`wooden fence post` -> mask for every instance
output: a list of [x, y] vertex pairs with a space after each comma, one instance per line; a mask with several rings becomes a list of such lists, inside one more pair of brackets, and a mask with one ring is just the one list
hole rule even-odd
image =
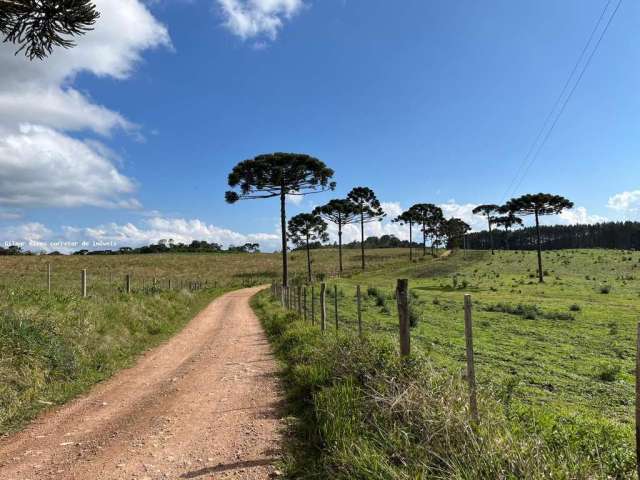
[[51, 291], [51, 263], [48, 263], [47, 266], [47, 286], [48, 292], [50, 295]]
[[130, 294], [131, 292], [131, 275], [129, 274], [127, 274], [125, 278], [125, 290], [127, 294]]
[[171, 291], [172, 289], [172, 279], [170, 278], [168, 278], [168, 290]]
[[81, 272], [81, 286], [82, 298], [87, 297], [87, 269], [83, 269]]
[[282, 308], [286, 307], [285, 306], [285, 286], [283, 285], [281, 285], [280, 290], [280, 299]]
[[311, 319], [312, 325], [315, 325], [315, 302], [314, 287], [312, 284], [311, 291]]
[[336, 331], [338, 330], [339, 326], [339, 322], [338, 301], [338, 289], [337, 284], [334, 284], [334, 303], [335, 319], [335, 323]]
[[636, 351], [636, 372], [635, 370], [636, 382], [635, 415], [636, 441], [636, 456], [637, 472], [640, 479], [640, 322], [638, 322], [637, 328]]
[[471, 294], [464, 294], [465, 326], [466, 355], [467, 359], [467, 378], [469, 386], [469, 395], [470, 409], [472, 421], [477, 425], [479, 422], [476, 393], [476, 385], [474, 361], [472, 322], [472, 311]]
[[305, 285], [302, 289], [302, 313], [305, 323], [308, 319], [309, 315], [308, 316], [307, 303], [307, 286]]
[[323, 333], [326, 329], [326, 283], [321, 283], [320, 296], [320, 302], [321, 330]]
[[409, 356], [410, 352], [410, 331], [408, 305], [408, 279], [398, 279], [396, 292], [399, 321], [400, 347], [400, 354], [403, 358]]
[[297, 289], [297, 307], [298, 315], [301, 319], [302, 315], [302, 293], [301, 295], [302, 290], [302, 286], [298, 284]]
[[356, 289], [357, 309], [357, 314], [358, 328], [359, 336], [362, 337], [363, 333], [362, 319], [361, 298], [361, 289], [360, 285], [357, 285]]

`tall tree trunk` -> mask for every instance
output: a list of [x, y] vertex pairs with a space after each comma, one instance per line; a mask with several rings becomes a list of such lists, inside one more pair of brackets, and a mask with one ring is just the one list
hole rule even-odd
[[413, 258], [412, 251], [412, 223], [410, 220], [409, 225], [409, 244], [410, 256], [410, 260], [411, 262]]
[[364, 242], [364, 220], [363, 213], [362, 209], [360, 213], [361, 225], [361, 258], [362, 270], [365, 270], [365, 263]]
[[311, 259], [310, 254], [309, 241], [309, 237], [307, 234], [306, 243], [307, 263], [308, 269], [307, 267], [308, 273], [308, 282], [311, 283], [312, 281]]
[[286, 198], [285, 189], [282, 187], [280, 196], [281, 204], [281, 224], [282, 246], [282, 253], [283, 275], [283, 286], [288, 286], [288, 270], [287, 247], [286, 217]]
[[510, 228], [506, 228], [505, 231], [505, 247], [507, 251], [510, 250], [509, 245]]
[[342, 246], [342, 225], [341, 218], [339, 215], [338, 228], [338, 235], [339, 257], [339, 271], [341, 277], [342, 275], [343, 271], [343, 267]]
[[422, 225], [423, 237], [423, 243], [422, 241], [423, 249], [423, 257], [426, 256], [426, 235], [427, 237], [426, 230], [426, 225], [424, 224]]
[[537, 209], [535, 212], [535, 218], [537, 238], [537, 247], [538, 263], [539, 281], [541, 284], [544, 280], [542, 266], [542, 257], [541, 242], [541, 238], [539, 220], [539, 215]]
[[489, 215], [488, 218], [488, 226], [489, 230], [490, 244], [492, 255], [494, 255], [495, 254], [494, 249], [493, 237], [492, 228], [492, 223]]

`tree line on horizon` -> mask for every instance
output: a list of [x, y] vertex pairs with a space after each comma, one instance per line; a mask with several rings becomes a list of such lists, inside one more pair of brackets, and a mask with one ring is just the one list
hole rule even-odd
[[[361, 265], [363, 272], [366, 268], [364, 227], [366, 223], [381, 221], [386, 215], [373, 190], [368, 187], [356, 186], [344, 198], [332, 199], [327, 204], [317, 207], [311, 212], [298, 214], [287, 221], [286, 200], [288, 196], [300, 196], [336, 190], [336, 182], [332, 180], [335, 172], [320, 160], [307, 154], [277, 152], [258, 156], [240, 162], [232, 170], [228, 177], [228, 184], [231, 189], [225, 193], [225, 200], [231, 204], [244, 200], [278, 198], [280, 203], [280, 213], [282, 268], [282, 284], [288, 287], [288, 246], [290, 240], [297, 248], [306, 250], [308, 281], [312, 280], [311, 246], [328, 240], [328, 222], [336, 225], [338, 233], [338, 258], [339, 272], [343, 273], [342, 250], [343, 227], [350, 224], [358, 224], [360, 231]], [[503, 225], [508, 230], [522, 222], [521, 216], [533, 215], [535, 220], [539, 281], [543, 283], [542, 246], [540, 230], [540, 216], [561, 213], [564, 209], [573, 208], [573, 203], [562, 196], [540, 193], [524, 195], [510, 200], [504, 205], [484, 204], [474, 208], [473, 213], [483, 215], [487, 218], [490, 244], [493, 254], [493, 225]], [[415, 226], [422, 235], [422, 255], [427, 255], [427, 239], [430, 239], [431, 255], [446, 239], [449, 244], [464, 240], [471, 227], [459, 218], [446, 219], [441, 208], [432, 203], [417, 203], [391, 221], [409, 226], [409, 259], [413, 260], [413, 230]]]
[[[540, 226], [540, 234], [542, 247], [547, 250], [566, 249], [581, 249], [596, 248], [611, 249], [640, 250], [640, 222], [634, 221], [624, 221], [622, 222], [607, 222], [592, 224], [558, 225]], [[492, 236], [495, 248], [507, 250], [532, 250], [537, 248], [535, 226], [511, 231], [503, 230], [493, 230], [491, 237], [487, 230], [467, 234], [467, 247], [476, 250], [491, 250], [491, 238]]]
[[[194, 240], [187, 244], [180, 242], [174, 242], [173, 239], [161, 239], [157, 243], [136, 247], [123, 246], [115, 250], [95, 250], [81, 249], [73, 252], [72, 255], [115, 255], [138, 254], [179, 253], [260, 253], [260, 245], [257, 243], [247, 243], [238, 246], [230, 245], [225, 250], [221, 244], [214, 242], [208, 242], [204, 240]], [[24, 250], [19, 246], [13, 245], [6, 248], [0, 246], [0, 256], [15, 255], [33, 255], [38, 254], [28, 250]], [[45, 254], [54, 256], [59, 255], [64, 255], [59, 251], [53, 251]]]

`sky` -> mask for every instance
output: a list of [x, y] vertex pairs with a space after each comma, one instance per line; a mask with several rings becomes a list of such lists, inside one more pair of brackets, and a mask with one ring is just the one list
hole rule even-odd
[[[546, 192], [567, 196], [576, 206], [547, 223], [591, 223], [608, 220], [640, 220], [640, 50], [637, 46], [638, 2], [619, 0], [494, 0], [490, 1], [376, 0], [96, 0], [101, 19], [71, 50], [57, 50], [45, 61], [29, 61], [9, 44], [0, 44], [0, 247], [19, 242], [33, 251], [136, 246], [171, 238], [176, 241], [207, 240], [229, 245], [257, 241], [265, 251], [279, 245], [279, 206], [276, 200], [243, 201], [230, 206], [224, 202], [228, 174], [236, 163], [263, 153], [281, 151], [310, 153], [335, 170], [336, 192], [290, 199], [290, 216], [346, 194], [354, 185], [373, 188], [388, 214], [387, 220], [367, 226], [367, 235], [391, 234], [407, 239], [407, 229], [388, 220], [415, 203], [434, 203], [480, 230], [485, 221], [471, 214], [474, 205], [500, 203], [525, 193]], [[346, 241], [357, 239], [357, 228], [347, 229]], [[568, 86], [556, 110], [552, 110], [568, 79]]]

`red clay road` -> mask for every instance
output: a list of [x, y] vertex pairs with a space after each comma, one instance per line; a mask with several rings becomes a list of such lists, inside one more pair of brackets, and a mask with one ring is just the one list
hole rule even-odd
[[0, 440], [0, 479], [20, 480], [187, 479], [216, 479], [220, 478], [263, 479], [279, 475], [273, 464], [278, 459], [283, 421], [280, 416], [282, 397], [277, 376], [277, 365], [260, 324], [249, 305], [249, 300], [260, 288], [253, 288], [229, 293], [215, 300], [171, 340], [142, 356], [134, 367], [122, 371], [92, 389], [88, 394], [40, 416], [22, 431]]

